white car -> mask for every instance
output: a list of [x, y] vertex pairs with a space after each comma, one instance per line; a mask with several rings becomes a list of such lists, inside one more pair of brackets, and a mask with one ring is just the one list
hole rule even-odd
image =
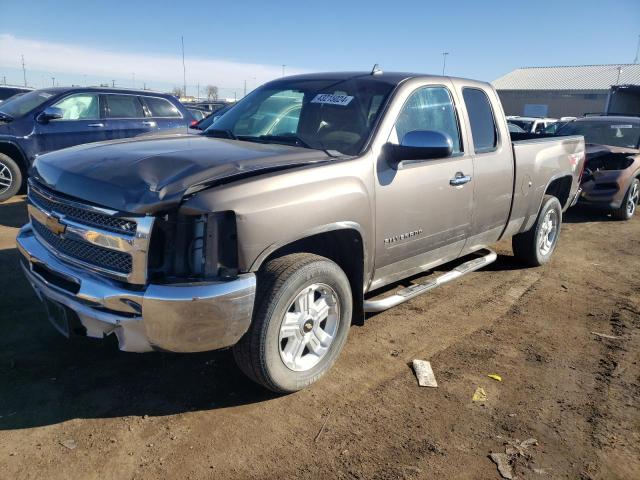
[[559, 121], [555, 118], [526, 117], [524, 116], [506, 116], [507, 122], [518, 126], [528, 133], [541, 133], [549, 126]]

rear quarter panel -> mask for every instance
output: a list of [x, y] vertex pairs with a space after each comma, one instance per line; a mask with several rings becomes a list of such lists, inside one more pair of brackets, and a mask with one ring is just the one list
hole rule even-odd
[[554, 180], [564, 177], [571, 177], [571, 187], [568, 200], [562, 209], [568, 208], [579, 187], [579, 177], [583, 167], [585, 146], [583, 137], [575, 136], [574, 137], [548, 138], [514, 141], [513, 145], [516, 167], [512, 212], [504, 236], [510, 236], [530, 229], [535, 222], [543, 197], [549, 186]]

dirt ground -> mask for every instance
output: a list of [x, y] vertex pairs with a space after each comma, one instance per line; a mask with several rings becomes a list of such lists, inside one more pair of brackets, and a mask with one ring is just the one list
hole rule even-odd
[[[526, 270], [513, 261], [509, 242], [498, 243], [499, 260], [492, 266], [391, 310], [368, 318], [363, 326], [352, 326], [347, 347], [331, 372], [311, 389], [287, 396], [274, 396], [246, 380], [235, 366], [229, 352], [183, 355], [158, 353], [137, 355], [119, 352], [113, 340], [64, 339], [46, 322], [43, 310], [19, 270], [14, 237], [26, 219], [24, 199], [20, 197], [0, 207], [0, 479], [99, 479], [198, 478], [477, 479], [501, 478], [489, 454], [510, 452], [516, 478], [640, 479], [640, 216], [629, 222], [617, 222], [587, 211], [569, 211], [553, 261], [545, 267]], [[430, 359], [439, 385], [437, 389], [419, 388], [409, 363], [415, 358]], [[485, 388], [486, 402], [471, 401], [477, 387]], [[538, 440], [518, 449], [512, 445], [530, 438]], [[502, 383], [486, 377], [493, 372], [502, 376]], [[593, 331], [616, 338], [599, 337]]]

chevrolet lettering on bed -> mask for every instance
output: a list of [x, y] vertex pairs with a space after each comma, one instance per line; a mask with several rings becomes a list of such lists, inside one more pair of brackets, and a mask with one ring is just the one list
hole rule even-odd
[[[495, 89], [488, 83], [458, 78], [375, 71], [310, 74], [277, 79], [254, 90], [197, 136], [180, 134], [102, 142], [48, 153], [36, 158], [28, 184], [29, 223], [20, 230], [17, 240], [24, 272], [60, 332], [99, 338], [115, 334], [123, 351], [199, 352], [231, 347], [240, 369], [256, 382], [279, 393], [303, 389], [322, 377], [337, 360], [353, 322], [362, 322], [366, 312], [383, 311], [492, 263], [497, 255], [487, 247], [500, 240], [511, 237], [516, 258], [531, 266], [548, 262], [557, 246], [564, 211], [577, 200], [586, 147], [582, 135], [550, 138], [522, 134], [513, 142]], [[443, 267], [447, 272], [429, 275], [423, 283], [405, 280]]]

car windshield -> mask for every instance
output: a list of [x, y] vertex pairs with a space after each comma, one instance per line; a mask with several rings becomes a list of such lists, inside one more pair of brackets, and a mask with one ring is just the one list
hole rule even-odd
[[509, 119], [508, 122], [518, 126], [526, 132], [530, 132], [533, 124], [533, 121], [523, 120], [513, 119]]
[[369, 77], [352, 77], [345, 80], [311, 79], [293, 79], [274, 82], [257, 89], [239, 102], [223, 116], [218, 119], [204, 132], [208, 135], [250, 141], [291, 145], [308, 148], [335, 151], [348, 155], [358, 155], [365, 144], [388, 96], [393, 88], [393, 84], [377, 81]]
[[44, 90], [38, 90], [23, 94], [23, 95], [11, 97], [0, 105], [0, 112], [11, 117], [16, 118], [20, 117], [38, 107], [54, 96], [54, 93]]
[[640, 124], [637, 120], [613, 119], [608, 120], [593, 120], [575, 121], [568, 123], [560, 128], [555, 134], [564, 136], [569, 135], [584, 135], [586, 143], [597, 144], [638, 149], [640, 146]]

